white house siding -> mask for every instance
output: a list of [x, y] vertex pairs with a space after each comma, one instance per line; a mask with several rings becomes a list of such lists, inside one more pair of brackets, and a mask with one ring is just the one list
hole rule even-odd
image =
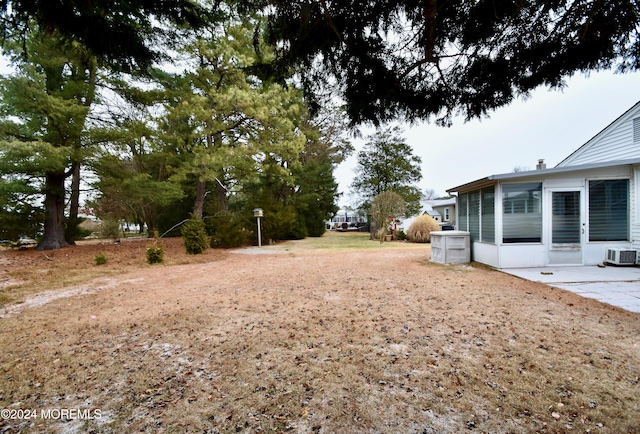
[[[456, 217], [456, 213], [455, 204], [451, 204], [445, 206], [439, 205], [441, 206], [434, 206], [433, 209], [439, 213], [441, 217], [441, 223], [447, 223], [455, 226]], [[446, 212], [446, 208], [449, 208], [449, 219], [446, 218], [447, 213]]]
[[545, 256], [546, 248], [544, 244], [538, 243], [534, 243], [530, 244], [504, 244], [500, 247], [499, 256], [500, 264], [498, 268], [506, 269], [511, 268], [538, 267], [543, 267], [546, 265], [545, 260]]
[[[640, 157], [640, 143], [634, 137], [634, 119], [640, 118], [640, 101], [585, 144], [560, 163], [557, 167], [562, 167], [601, 162], [628, 160]], [[630, 177], [630, 237], [632, 248], [640, 251], [640, 166], [635, 166]], [[585, 262], [592, 262], [595, 253], [588, 249], [585, 253]], [[638, 131], [635, 131], [637, 137]]]
[[490, 244], [474, 242], [471, 247], [473, 260], [494, 267], [499, 268], [500, 263], [498, 246], [495, 244]]
[[[552, 220], [550, 198], [554, 191], [581, 191], [581, 211], [585, 234], [582, 242], [581, 263], [585, 265], [593, 265], [603, 262], [607, 248], [613, 247], [632, 248], [640, 251], [640, 162], [639, 120], [634, 133], [634, 119], [640, 119], [640, 101], [593, 138], [552, 169], [514, 174], [495, 175], [472, 182], [447, 191], [456, 191], [460, 202], [463, 194], [495, 184], [495, 244], [476, 242], [472, 242], [472, 259], [500, 268], [529, 267], [541, 267], [552, 263], [561, 264], [565, 254], [563, 248], [551, 248], [549, 244]], [[621, 241], [594, 242], [589, 241], [589, 199], [589, 180], [612, 180], [614, 179], [629, 179], [629, 240]], [[542, 182], [542, 223], [543, 229], [541, 242], [521, 243], [503, 243], [503, 212], [502, 189], [504, 184]], [[457, 216], [459, 228], [467, 223], [461, 216]], [[567, 264], [581, 259], [572, 254]]]
[[[634, 248], [640, 249], [640, 192], [637, 184], [640, 180], [640, 165], [634, 168], [628, 165], [576, 171], [570, 175], [561, 173], [534, 174], [530, 177], [500, 181], [495, 185], [495, 243], [472, 242], [472, 260], [499, 268], [542, 267], [550, 264], [549, 249], [549, 230], [551, 223], [551, 210], [548, 205], [551, 192], [557, 189], [578, 189], [584, 197], [582, 201], [582, 218], [585, 223], [585, 236], [582, 246], [582, 264], [587, 265], [595, 265], [603, 262], [607, 248], [612, 247], [630, 248], [633, 244]], [[625, 179], [629, 179], [629, 203], [630, 241], [589, 242], [588, 237], [589, 230], [588, 207], [588, 188], [590, 180]], [[542, 241], [529, 243], [503, 243], [503, 212], [502, 187], [505, 184], [542, 182], [543, 224]]]
[[633, 145], [633, 136], [632, 119], [620, 125], [620, 127], [611, 131], [607, 134], [584, 149], [581, 153], [570, 160], [568, 165], [577, 165], [594, 163], [608, 161], [613, 161], [629, 159], [640, 157], [640, 146], [637, 144]]
[[555, 167], [563, 167], [602, 162], [626, 160], [640, 158], [640, 143], [634, 142], [633, 119], [640, 117], [640, 102], [639, 102], [599, 133], [564, 160]]
[[[568, 178], [562, 179], [555, 176], [546, 179], [543, 184], [543, 190], [554, 187], [573, 186], [583, 185], [585, 198], [583, 213], [583, 219], [586, 223], [585, 232], [586, 230], [585, 239], [583, 245], [583, 265], [594, 265], [604, 262], [607, 247], [615, 247], [630, 248], [633, 241], [638, 239], [634, 235], [634, 231], [638, 232], [637, 215], [637, 187], [634, 174], [634, 169], [630, 166], [618, 166], [597, 169], [586, 171], [576, 175], [572, 178]], [[629, 179], [629, 211], [630, 233], [630, 241], [622, 241], [592, 242], [588, 240], [589, 227], [588, 206], [588, 188], [590, 180], [595, 180], [622, 179], [626, 178]], [[545, 226], [550, 227], [550, 210], [546, 209], [544, 218], [545, 220]]]
[[636, 166], [634, 169], [634, 177], [632, 183], [631, 181], [630, 197], [631, 238], [633, 249], [640, 251], [640, 166]]

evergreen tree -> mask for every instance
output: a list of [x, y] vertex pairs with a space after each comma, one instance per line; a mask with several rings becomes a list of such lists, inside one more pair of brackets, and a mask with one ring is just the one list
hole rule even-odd
[[30, 35], [26, 48], [30, 56], [25, 58], [22, 47], [15, 47], [13, 61], [17, 72], [11, 76], [3, 78], [0, 91], [2, 99], [2, 129], [0, 133], [0, 159], [6, 175], [36, 177], [41, 180], [39, 191], [43, 196], [45, 214], [43, 238], [36, 248], [42, 250], [56, 249], [70, 244], [65, 238], [66, 181], [71, 177], [71, 225], [76, 226], [79, 201], [80, 167], [85, 156], [83, 137], [87, 116], [95, 98], [96, 76], [96, 64], [94, 56], [79, 44], [66, 40], [55, 33], [47, 34], [36, 31]]
[[369, 137], [369, 140], [358, 154], [357, 165], [355, 171], [356, 175], [352, 185], [353, 190], [362, 197], [360, 209], [368, 210], [374, 197], [386, 191], [392, 191], [400, 195], [406, 201], [406, 216], [416, 215], [421, 209], [420, 200], [422, 196], [420, 190], [415, 184], [422, 179], [420, 157], [413, 155], [413, 151], [402, 136], [402, 131], [399, 127], [395, 127], [379, 131]]
[[409, 120], [429, 120], [435, 118], [444, 125], [449, 125], [452, 114], [461, 113], [467, 118], [483, 116], [496, 108], [507, 105], [518, 95], [526, 96], [538, 86], [561, 88], [565, 79], [575, 73], [617, 67], [621, 72], [640, 68], [640, 8], [635, 0], [514, 1], [361, 0], [325, 1], [292, 0], [285, 2], [274, 0], [244, 0], [257, 7], [268, 3], [269, 25], [264, 27], [270, 41], [278, 50], [278, 57], [271, 70], [276, 73], [298, 66], [309, 95], [316, 95], [328, 83], [336, 83], [331, 87], [345, 100], [347, 112], [353, 123], [370, 122], [377, 124], [402, 118]]
[[128, 1], [114, 0], [101, 0], [97, 2], [69, 0], [3, 0], [0, 6], [0, 29], [3, 35], [2, 41], [23, 39], [27, 40], [35, 25], [49, 33], [55, 32], [66, 39], [80, 43], [96, 54], [104, 66], [129, 71], [148, 68], [156, 61], [167, 57], [162, 52], [163, 45], [158, 43], [175, 40], [182, 30], [202, 25], [210, 20], [215, 20], [219, 11], [217, 2], [210, 2], [209, 8], [203, 6], [203, 2], [191, 0], [132, 0]]
[[[7, 146], [7, 142], [2, 142], [0, 153], [0, 176], [0, 239], [14, 242], [23, 236], [35, 239], [41, 234], [44, 220], [44, 211], [35, 198], [41, 189], [42, 180], [29, 175], [29, 173], [38, 172], [42, 168], [26, 168], [31, 164], [28, 153], [34, 149], [27, 149], [23, 146]], [[16, 171], [17, 166], [21, 167], [21, 171]]]
[[292, 184], [291, 165], [296, 164], [306, 139], [297, 126], [305, 105], [296, 89], [264, 81], [246, 73], [245, 69], [255, 62], [256, 55], [253, 50], [254, 34], [251, 26], [237, 18], [231, 17], [223, 24], [207, 27], [206, 33], [185, 48], [195, 64], [182, 75], [166, 81], [166, 115], [160, 120], [164, 140], [181, 154], [181, 161], [172, 178], [177, 181], [195, 184], [193, 214], [202, 220], [206, 194], [210, 191], [219, 211], [229, 209], [228, 198], [241, 193], [245, 184], [261, 179], [267, 184]]
[[[137, 83], [131, 77], [110, 76], [108, 82], [114, 92], [109, 110], [103, 111], [100, 118], [101, 128], [95, 128], [91, 139], [102, 144], [92, 161], [91, 167], [97, 179], [93, 184], [97, 194], [92, 204], [98, 217], [102, 219], [133, 222], [146, 227], [148, 236], [153, 238], [163, 214], [169, 210], [172, 215], [175, 210], [175, 203], [183, 198], [185, 194], [181, 185], [170, 180], [173, 167], [180, 164], [180, 156], [161, 139], [152, 112], [157, 109], [158, 91], [153, 89], [153, 82]], [[178, 222], [189, 216], [189, 212], [179, 212]], [[151, 90], [142, 88], [151, 86]]]
[[300, 223], [308, 236], [321, 236], [326, 230], [325, 224], [338, 209], [336, 201], [339, 195], [338, 190], [338, 184], [333, 174], [335, 168], [354, 150], [346, 135], [348, 129], [342, 109], [327, 107], [316, 116], [304, 122], [304, 130], [307, 141], [304, 150], [301, 155], [300, 164], [294, 172], [296, 178], [293, 192], [296, 208], [299, 215]]
[[29, 33], [31, 18], [47, 31], [54, 30], [89, 47], [106, 64], [125, 69], [146, 68], [162, 56], [159, 41], [175, 40], [183, 30], [217, 21], [229, 10], [248, 16], [252, 13], [265, 13], [268, 24], [255, 26], [257, 32], [263, 32], [278, 53], [253, 70], [264, 73], [267, 69], [284, 84], [294, 72], [299, 73], [308, 96], [316, 96], [315, 108], [319, 107], [320, 89], [332, 88], [345, 100], [348, 115], [354, 124], [365, 122], [381, 123], [402, 117], [409, 120], [435, 120], [447, 126], [455, 113], [462, 113], [468, 118], [482, 116], [541, 86], [561, 88], [565, 78], [577, 72], [616, 68], [621, 71], [638, 70], [640, 66], [639, 9], [636, 0], [506, 1], [369, 0], [318, 1], [300, 0], [244, 0], [229, 2], [182, 0], [152, 0], [84, 2], [72, 0], [4, 0], [0, 12], [4, 37]]

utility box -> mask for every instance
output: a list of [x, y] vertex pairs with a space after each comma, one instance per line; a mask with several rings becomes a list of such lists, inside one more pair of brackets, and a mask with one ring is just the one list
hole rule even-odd
[[432, 252], [432, 262], [447, 264], [461, 264], [470, 262], [470, 233], [463, 231], [435, 231], [430, 233], [431, 246]]

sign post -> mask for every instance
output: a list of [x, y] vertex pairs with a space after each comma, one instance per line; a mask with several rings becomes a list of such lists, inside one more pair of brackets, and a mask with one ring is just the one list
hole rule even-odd
[[258, 247], [261, 247], [261, 217], [263, 217], [263, 209], [259, 208], [257, 208], [253, 210], [254, 216], [257, 220], [257, 231], [258, 243]]

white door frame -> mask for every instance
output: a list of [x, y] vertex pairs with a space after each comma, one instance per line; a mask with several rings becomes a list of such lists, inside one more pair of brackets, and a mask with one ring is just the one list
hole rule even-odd
[[[576, 186], [574, 187], [551, 187], [545, 188], [546, 195], [545, 202], [545, 229], [544, 233], [546, 249], [546, 264], [555, 266], [558, 265], [583, 265], [584, 261], [584, 256], [586, 236], [586, 189], [582, 186]], [[569, 224], [577, 224], [579, 232], [579, 242], [561, 243], [553, 243], [554, 216], [553, 213], [553, 197], [554, 193], [562, 193], [565, 192], [579, 192], [579, 218], [577, 222], [569, 222]]]

